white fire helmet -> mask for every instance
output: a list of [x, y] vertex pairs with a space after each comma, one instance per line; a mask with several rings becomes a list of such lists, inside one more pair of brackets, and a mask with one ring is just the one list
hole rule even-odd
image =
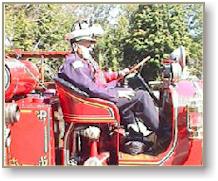
[[65, 35], [65, 40], [76, 42], [80, 41], [81, 40], [87, 40], [92, 42], [96, 42], [96, 37], [98, 37], [102, 36], [104, 32], [102, 28], [99, 24], [94, 24], [90, 26], [90, 24], [86, 21], [83, 20], [75, 23], [74, 28], [72, 32]]

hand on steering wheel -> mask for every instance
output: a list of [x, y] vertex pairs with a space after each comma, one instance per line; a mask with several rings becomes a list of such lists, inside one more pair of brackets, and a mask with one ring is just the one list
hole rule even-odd
[[146, 62], [150, 59], [150, 56], [147, 57], [140, 62], [129, 69], [128, 73], [127, 73], [119, 78], [118, 81], [120, 81], [124, 79], [125, 77], [125, 76], [129, 75], [129, 74], [134, 72], [137, 71], [144, 66]]
[[130, 69], [128, 68], [126, 68], [118, 72], [119, 76], [122, 77], [123, 77], [129, 74]]

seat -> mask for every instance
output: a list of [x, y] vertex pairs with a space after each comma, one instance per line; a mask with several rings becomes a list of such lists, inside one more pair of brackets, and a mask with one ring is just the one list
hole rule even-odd
[[120, 123], [120, 119], [119, 110], [114, 103], [113, 103], [109, 101], [98, 98], [91, 98], [86, 92], [82, 91], [75, 86], [69, 82], [59, 77], [55, 77], [57, 78], [54, 78], [56, 85], [57, 90], [64, 118], [65, 121], [71, 123], [83, 123], [87, 124], [92, 123], [107, 123], [111, 124], [116, 125], [118, 126]]

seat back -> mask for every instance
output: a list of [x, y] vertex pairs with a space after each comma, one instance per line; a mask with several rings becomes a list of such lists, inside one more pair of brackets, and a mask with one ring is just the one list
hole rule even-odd
[[101, 99], [97, 98], [90, 98], [90, 97], [86, 92], [82, 91], [69, 82], [61, 78], [58, 77], [54, 79], [56, 84], [58, 94], [60, 102], [60, 103], [65, 121], [69, 122], [82, 123], [109, 123], [116, 124], [120, 122], [119, 110], [118, 109], [114, 103]]

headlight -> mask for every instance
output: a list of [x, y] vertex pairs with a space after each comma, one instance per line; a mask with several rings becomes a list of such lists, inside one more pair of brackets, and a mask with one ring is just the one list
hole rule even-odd
[[10, 73], [9, 69], [5, 64], [5, 72], [4, 77], [5, 81], [4, 79], [5, 88], [5, 91], [9, 88], [10, 84]]

